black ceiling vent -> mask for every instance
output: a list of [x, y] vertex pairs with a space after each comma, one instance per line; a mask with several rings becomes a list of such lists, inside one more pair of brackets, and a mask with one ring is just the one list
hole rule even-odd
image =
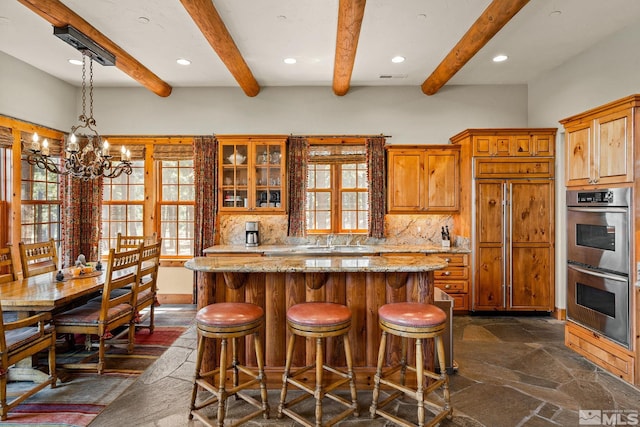
[[62, 27], [54, 27], [54, 35], [63, 40], [70, 45], [104, 66], [114, 66], [116, 61], [115, 56], [100, 46], [91, 39], [70, 25]]

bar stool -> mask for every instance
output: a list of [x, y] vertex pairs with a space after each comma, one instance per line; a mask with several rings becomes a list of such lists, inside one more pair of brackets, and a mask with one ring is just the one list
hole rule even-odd
[[[435, 415], [426, 426], [434, 426], [445, 416], [450, 418], [452, 413], [445, 362], [444, 344], [442, 338], [446, 325], [446, 313], [435, 305], [411, 302], [385, 304], [378, 309], [379, 324], [383, 332], [379, 348], [377, 368], [374, 381], [373, 399], [370, 409], [371, 419], [379, 415], [401, 426], [416, 426], [381, 409], [399, 396], [406, 395], [417, 401], [418, 426], [425, 426], [425, 406]], [[388, 334], [402, 336], [402, 348], [401, 363], [382, 374], [382, 368], [385, 357], [385, 351]], [[423, 339], [434, 338], [440, 370], [440, 374], [426, 370], [422, 359], [423, 351]], [[407, 365], [407, 338], [415, 339], [416, 368]], [[427, 395], [442, 386], [444, 402], [442, 406], [426, 400]], [[405, 385], [405, 375], [407, 369], [416, 373], [416, 391]], [[385, 385], [397, 390], [384, 400], [378, 403], [380, 388], [381, 384]], [[393, 381], [388, 378], [400, 369], [400, 383]], [[425, 387], [424, 382], [426, 376], [436, 381]]]
[[[269, 407], [267, 398], [266, 379], [264, 372], [263, 352], [259, 332], [264, 323], [264, 312], [262, 308], [256, 305], [248, 303], [214, 303], [199, 310], [196, 316], [198, 338], [198, 344], [195, 375], [190, 408], [189, 419], [197, 418], [206, 425], [212, 426], [208, 418], [198, 411], [212, 404], [218, 403], [217, 414], [217, 426], [222, 427], [224, 423], [226, 399], [233, 394], [259, 409], [239, 419], [230, 425], [235, 426], [242, 424], [262, 413], [265, 419], [269, 418]], [[257, 373], [238, 363], [237, 354], [237, 338], [254, 334], [254, 343], [258, 369]], [[219, 367], [211, 371], [201, 373], [201, 368], [206, 338], [220, 339], [220, 352]], [[260, 385], [261, 403], [241, 391], [257, 383]], [[195, 404], [199, 386], [204, 388], [213, 395], [199, 404]], [[233, 387], [225, 388], [227, 370], [232, 370]], [[230, 338], [232, 345], [232, 360], [229, 366], [227, 359], [227, 342]], [[245, 374], [249, 377], [248, 381], [239, 384], [238, 372]], [[218, 374], [218, 388], [213, 385]]]
[[[358, 416], [357, 398], [350, 343], [348, 333], [351, 326], [351, 310], [347, 307], [336, 303], [316, 302], [308, 302], [294, 305], [287, 312], [287, 324], [291, 334], [288, 345], [281, 395], [277, 418], [282, 418], [284, 414], [301, 424], [311, 427], [315, 426], [332, 425], [352, 414]], [[314, 364], [299, 369], [292, 374], [290, 373], [296, 336], [316, 338], [316, 359]], [[325, 365], [323, 360], [324, 348], [324, 338], [342, 336], [343, 340], [347, 367], [347, 372]], [[315, 425], [289, 408], [311, 397], [315, 397], [316, 402], [315, 411]], [[323, 424], [322, 401], [325, 396], [347, 407], [348, 408]], [[316, 379], [315, 390], [294, 378], [315, 367], [316, 371]], [[286, 402], [287, 388], [289, 383], [307, 393]], [[331, 392], [348, 382], [350, 388], [351, 402]], [[323, 386], [323, 369], [338, 375], [339, 379], [329, 385]]]

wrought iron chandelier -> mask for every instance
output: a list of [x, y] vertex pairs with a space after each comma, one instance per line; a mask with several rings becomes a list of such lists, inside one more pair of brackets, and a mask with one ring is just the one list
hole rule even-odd
[[38, 134], [34, 133], [31, 145], [28, 149], [27, 163], [60, 175], [68, 175], [86, 180], [95, 179], [99, 177], [118, 178], [123, 172], [129, 176], [132, 172], [130, 151], [122, 146], [120, 153], [120, 160], [116, 165], [114, 158], [111, 154], [108, 141], [100, 136], [95, 128], [96, 122], [93, 116], [93, 59], [89, 56], [89, 115], [86, 114], [86, 58], [88, 54], [83, 51], [82, 63], [82, 113], [79, 117], [79, 124], [71, 127], [71, 131], [64, 149], [63, 157], [58, 161], [51, 158], [50, 154], [50, 148], [46, 138], [40, 146]]

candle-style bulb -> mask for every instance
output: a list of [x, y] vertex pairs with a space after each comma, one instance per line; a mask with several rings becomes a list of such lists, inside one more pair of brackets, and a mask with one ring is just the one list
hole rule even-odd
[[130, 150], [126, 150], [126, 160], [129, 161], [131, 160], [131, 154]]
[[102, 155], [104, 156], [108, 156], [109, 154], [109, 145], [108, 140], [105, 139], [103, 143]]
[[32, 136], [32, 145], [31, 149], [34, 151], [38, 151], [40, 150], [39, 137], [37, 133], [34, 133]]
[[42, 144], [42, 154], [46, 156], [50, 155], [49, 154], [49, 144], [47, 139], [45, 138]]

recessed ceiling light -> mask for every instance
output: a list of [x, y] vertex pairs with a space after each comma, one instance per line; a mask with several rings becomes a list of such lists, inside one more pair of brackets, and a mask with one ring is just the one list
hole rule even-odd
[[502, 55], [497, 55], [493, 58], [493, 62], [502, 62], [507, 60], [508, 58], [508, 56], [507, 55], [503, 55], [501, 54]]
[[137, 21], [142, 24], [148, 24], [150, 21], [150, 19], [146, 17], [142, 16], [141, 16], [137, 18]]
[[0, 25], [5, 25], [10, 23], [10, 19], [8, 17], [4, 16], [0, 16]]
[[285, 58], [284, 61], [287, 64], [294, 64], [298, 61], [294, 58]]
[[550, 12], [549, 15], [550, 16], [555, 17], [553, 16], [558, 16], [562, 14], [562, 11], [558, 10], [554, 10]]
[[71, 64], [76, 65], [82, 65], [82, 61], [77, 59], [70, 59], [67, 61]]
[[190, 65], [191, 63], [191, 61], [187, 59], [183, 58], [180, 58], [176, 60], [177, 63], [181, 65]]
[[401, 63], [405, 61], [405, 58], [401, 56], [396, 56], [391, 59], [391, 61], [394, 63]]

